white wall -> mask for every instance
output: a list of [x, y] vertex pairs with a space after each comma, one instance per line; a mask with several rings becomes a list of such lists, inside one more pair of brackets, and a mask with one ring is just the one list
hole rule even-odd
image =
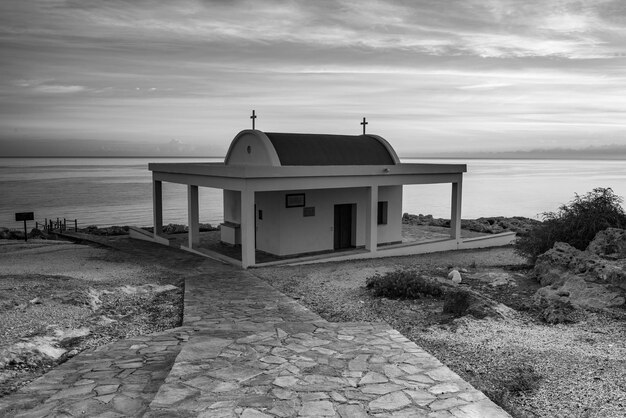
[[[342, 189], [323, 189], [300, 191], [256, 192], [257, 218], [257, 249], [279, 255], [284, 255], [327, 250], [332, 250], [334, 246], [334, 204], [356, 204], [356, 246], [365, 246], [365, 219], [367, 199], [367, 188], [344, 188]], [[388, 225], [378, 225], [378, 243], [401, 241], [401, 210], [402, 186], [379, 187], [379, 201], [388, 201]], [[306, 207], [315, 207], [315, 216], [303, 217], [303, 207], [285, 208], [285, 195], [291, 193], [305, 193]], [[258, 209], [263, 210], [263, 220], [258, 220]]]
[[402, 241], [402, 227], [401, 223], [402, 213], [402, 205], [403, 187], [401, 186], [387, 186], [379, 187], [379, 201], [388, 201], [388, 223], [385, 225], [378, 225], [378, 244], [386, 243], [397, 242]]
[[[280, 218], [281, 203], [284, 207], [284, 194], [280, 192], [256, 192], [255, 199], [257, 210], [255, 214], [256, 220], [256, 239], [257, 249], [263, 251], [273, 254], [280, 254], [280, 247], [281, 217]], [[259, 219], [259, 210], [263, 211], [263, 219]]]
[[239, 191], [227, 190], [223, 190], [223, 204], [224, 222], [231, 222], [239, 224], [241, 221], [241, 196]]
[[271, 153], [276, 151], [268, 149], [268, 144], [263, 141], [259, 136], [251, 133], [245, 133], [234, 140], [230, 153], [227, 157], [228, 159], [227, 164], [264, 165], [272, 165], [272, 160]]

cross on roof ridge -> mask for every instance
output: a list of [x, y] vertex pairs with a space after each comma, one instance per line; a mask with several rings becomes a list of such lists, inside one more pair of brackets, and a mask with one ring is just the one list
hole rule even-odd
[[255, 127], [255, 120], [257, 117], [256, 113], [255, 115], [255, 110], [252, 110], [252, 116], [251, 114], [250, 119], [252, 119], [252, 128], [254, 131]]

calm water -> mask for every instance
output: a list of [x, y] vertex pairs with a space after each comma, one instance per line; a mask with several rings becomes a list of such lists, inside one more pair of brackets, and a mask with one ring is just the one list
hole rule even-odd
[[[96, 158], [76, 159], [51, 158], [17, 159], [0, 158], [0, 226], [20, 227], [14, 220], [14, 212], [34, 211], [36, 220], [43, 222], [44, 218], [57, 218], [78, 219], [80, 225], [131, 225], [146, 226], [152, 224], [151, 172], [146, 168], [149, 161], [167, 162], [222, 161], [218, 159], [100, 159]], [[535, 217], [542, 212], [556, 209], [560, 204], [569, 202], [576, 193], [583, 194], [597, 187], [611, 187], [619, 196], [626, 196], [626, 161], [573, 160], [428, 160], [406, 159], [402, 162], [467, 163], [469, 172], [464, 176], [463, 218], [487, 216], [518, 216]], [[404, 186], [403, 212], [429, 214], [439, 217], [449, 217], [451, 185], [421, 185], [417, 186]], [[186, 223], [186, 186], [167, 183], [163, 183], [164, 223]], [[222, 220], [222, 191], [217, 189], [200, 188], [200, 221], [216, 224]]]

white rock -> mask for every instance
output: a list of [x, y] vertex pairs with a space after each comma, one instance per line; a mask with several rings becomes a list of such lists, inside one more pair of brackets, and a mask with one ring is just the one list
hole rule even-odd
[[451, 270], [448, 274], [448, 278], [452, 280], [452, 282], [457, 283], [457, 284], [462, 282], [462, 278], [461, 275], [458, 270], [454, 269], [455, 270]]

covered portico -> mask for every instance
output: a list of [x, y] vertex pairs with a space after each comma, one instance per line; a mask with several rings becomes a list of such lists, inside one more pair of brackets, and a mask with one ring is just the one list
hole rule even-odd
[[461, 239], [460, 230], [463, 173], [467, 170], [465, 165], [436, 164], [399, 164], [380, 166], [324, 166], [323, 170], [314, 166], [234, 166], [212, 163], [152, 163], [149, 167], [153, 175], [154, 240], [163, 243], [168, 242], [162, 235], [162, 181], [187, 185], [189, 238], [187, 249], [196, 250], [199, 242], [199, 220], [198, 187], [208, 187], [234, 191], [240, 194], [241, 267], [246, 268], [255, 265], [255, 194], [272, 191], [289, 191], [323, 189], [348, 189], [361, 188], [366, 191], [367, 201], [365, 208], [365, 249], [372, 257], [379, 251], [377, 214], [379, 198], [379, 188], [387, 186], [401, 186], [405, 184], [424, 184], [447, 183], [451, 184], [451, 221], [450, 238], [457, 246]]
[[[167, 245], [170, 241], [162, 234], [163, 220], [162, 187], [163, 181], [187, 185], [188, 225], [188, 243], [181, 248], [222, 259], [219, 254], [199, 246], [199, 187], [222, 189], [224, 196], [224, 221], [221, 226], [219, 245], [227, 245], [229, 249], [241, 249], [241, 260], [226, 256], [226, 261], [246, 268], [257, 265], [256, 251], [281, 259], [285, 257], [305, 262], [315, 257], [314, 262], [349, 259], [371, 258], [470, 248], [478, 248], [509, 244], [514, 238], [514, 234], [465, 239], [461, 239], [461, 213], [464, 164], [402, 164], [389, 143], [378, 135], [330, 135], [264, 132], [254, 129], [242, 131], [233, 139], [223, 163], [152, 163], [154, 224], [153, 236], [137, 236]], [[450, 237], [418, 243], [402, 242], [402, 185], [423, 185], [427, 184], [450, 184]]]

